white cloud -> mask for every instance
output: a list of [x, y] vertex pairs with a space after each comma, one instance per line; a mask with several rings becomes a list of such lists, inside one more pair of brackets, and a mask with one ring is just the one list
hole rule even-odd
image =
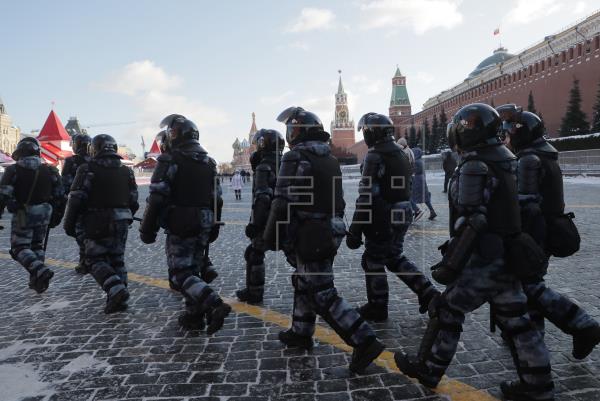
[[306, 43], [308, 42], [300, 41], [295, 41], [297, 42], [293, 42], [288, 46], [293, 49], [297, 49], [305, 51], [308, 51], [310, 48], [310, 44]]
[[206, 105], [197, 99], [191, 99], [175, 91], [184, 81], [175, 75], [168, 74], [165, 70], [149, 60], [143, 60], [130, 63], [111, 75], [108, 79], [97, 85], [104, 90], [125, 95], [131, 99], [135, 108], [135, 118], [138, 124], [126, 133], [127, 138], [121, 138], [129, 141], [133, 138], [145, 137], [149, 145], [159, 130], [158, 124], [163, 117], [173, 113], [182, 114], [196, 123], [200, 130], [200, 141], [209, 151], [222, 155], [230, 153], [230, 145], [217, 135], [210, 135], [208, 131], [203, 131], [203, 128], [224, 124], [228, 122], [228, 115], [222, 110]]
[[369, 29], [386, 28], [395, 33], [400, 28], [411, 28], [418, 34], [422, 34], [429, 30], [440, 27], [448, 29], [452, 28], [462, 23], [464, 17], [458, 10], [461, 0], [422, 0], [418, 1], [408, 0], [364, 0], [360, 6], [363, 18], [360, 24], [361, 29]]
[[423, 84], [428, 84], [434, 81], [434, 79], [435, 79], [433, 75], [427, 72], [423, 71], [419, 71], [415, 76], [415, 80], [418, 82], [425, 83]]
[[364, 75], [355, 75], [351, 77], [351, 84], [356, 92], [364, 93], [370, 95], [380, 93], [383, 87], [383, 81], [379, 79], [372, 79]]
[[150, 60], [131, 62], [100, 85], [104, 89], [113, 92], [129, 95], [135, 95], [149, 91], [167, 91], [178, 88], [182, 81], [180, 77], [174, 75], [170, 76], [161, 68], [157, 66]]
[[296, 93], [293, 91], [287, 91], [283, 93], [278, 95], [267, 96], [263, 96], [259, 98], [259, 100], [262, 104], [273, 105], [279, 105], [281, 104], [287, 99]]
[[286, 31], [295, 33], [316, 30], [323, 30], [331, 28], [335, 18], [333, 12], [327, 9], [313, 8], [304, 8], [300, 11], [300, 15], [287, 26]]
[[507, 24], [519, 25], [520, 24], [526, 24], [550, 15], [555, 13], [562, 9], [563, 5], [560, 0], [516, 0], [515, 4], [504, 18], [504, 22]]

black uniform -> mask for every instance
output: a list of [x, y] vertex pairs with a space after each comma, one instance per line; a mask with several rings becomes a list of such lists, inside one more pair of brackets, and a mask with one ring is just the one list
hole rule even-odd
[[49, 227], [55, 227], [60, 223], [64, 210], [64, 196], [61, 179], [57, 169], [42, 163], [38, 154], [24, 157], [18, 157], [16, 164], [7, 167], [0, 183], [0, 217], [5, 207], [12, 213], [11, 228], [11, 246], [10, 253], [14, 260], [21, 264], [30, 273], [29, 287], [40, 293], [45, 291], [54, 273], [44, 264], [45, 258], [45, 252], [44, 243], [49, 232]]
[[129, 227], [135, 214], [139, 207], [137, 187], [133, 171], [122, 164], [120, 156], [113, 152], [100, 152], [90, 162], [79, 167], [69, 195], [64, 225], [65, 230], [69, 236], [77, 236], [77, 222], [81, 221], [85, 232], [84, 249], [86, 261], [92, 275], [107, 295], [106, 313], [111, 313], [125, 309], [129, 293], [127, 289], [127, 272], [124, 260], [124, 256]]
[[260, 160], [257, 165], [252, 165], [254, 175], [252, 189], [252, 211], [250, 222], [246, 228], [246, 235], [251, 241], [245, 251], [244, 256], [246, 263], [246, 288], [236, 293], [242, 301], [258, 302], [262, 301], [265, 281], [265, 253], [262, 238], [264, 228], [266, 224], [275, 188], [279, 166], [280, 153], [276, 151], [265, 151], [259, 153]]
[[[508, 335], [520, 382], [503, 382], [501, 387], [505, 395], [514, 394], [525, 400], [553, 400], [554, 389], [548, 352], [541, 335], [533, 326], [527, 312], [527, 299], [511, 265], [506, 263], [514, 239], [521, 238], [521, 221], [517, 195], [516, 158], [496, 137], [500, 123], [498, 113], [488, 105], [474, 104], [463, 107], [455, 116], [449, 134], [453, 134], [462, 150], [461, 161], [450, 183], [449, 196], [451, 243], [446, 250], [442, 264], [454, 265], [457, 274], [439, 298], [429, 306], [430, 320], [417, 356], [410, 357], [403, 353], [396, 353], [395, 360], [400, 370], [429, 387], [436, 387], [453, 358], [457, 348], [466, 313], [472, 312], [487, 302], [495, 310], [498, 323]], [[465, 258], [464, 266], [456, 261]]]
[[203, 328], [205, 314], [210, 322], [216, 310], [219, 316], [209, 328], [210, 334], [221, 327], [224, 319], [231, 309], [201, 277], [207, 262], [205, 255], [209, 243], [217, 239], [220, 227], [216, 224], [220, 219], [222, 204], [220, 183], [217, 178], [216, 163], [196, 140], [188, 139], [179, 143], [158, 158], [158, 164], [151, 179], [150, 193], [140, 230], [142, 240], [147, 243], [154, 242], [159, 228], [164, 228], [166, 233], [166, 248], [169, 280], [173, 288], [181, 292], [186, 302], [186, 312], [178, 320], [183, 327], [199, 329]]
[[439, 293], [427, 278], [403, 253], [404, 238], [412, 220], [412, 210], [410, 201], [411, 191], [411, 167], [409, 159], [399, 146], [394, 142], [392, 137], [388, 137], [370, 147], [362, 166], [362, 177], [359, 187], [359, 196], [356, 202], [356, 209], [350, 231], [353, 236], [359, 237], [365, 233], [365, 251], [362, 257], [361, 264], [365, 273], [368, 303], [359, 309], [364, 318], [378, 321], [387, 319], [389, 292], [385, 267], [396, 275], [418, 295], [422, 313], [426, 311], [429, 303], [434, 296]]
[[[61, 173], [65, 196], [67, 198], [76, 175], [77, 169], [81, 166], [89, 162], [90, 158], [86, 155], [76, 154], [65, 159]], [[87, 273], [87, 269], [85, 261], [85, 231], [81, 219], [79, 219], [76, 224], [76, 234], [75, 238], [79, 249], [79, 263], [76, 268], [76, 272], [84, 274]]]
[[444, 180], [443, 193], [447, 193], [448, 188], [448, 184], [453, 174], [453, 173], [457, 166], [457, 162], [458, 156], [455, 152], [451, 151], [447, 151], [442, 154], [442, 165], [445, 175]]
[[[558, 152], [543, 138], [539, 138], [530, 145], [519, 151], [517, 155], [519, 159], [518, 170], [519, 197], [523, 221], [523, 230], [529, 233], [550, 254], [549, 244], [568, 240], [564, 237], [556, 238], [548, 238], [553, 232], [547, 228], [552, 226], [557, 219], [565, 219], [562, 174], [558, 161]], [[548, 319], [564, 332], [572, 335], [574, 344], [573, 356], [578, 359], [584, 359], [600, 340], [600, 328], [598, 322], [576, 304], [563, 295], [546, 286], [542, 275], [523, 281], [523, 286], [529, 300], [529, 313], [540, 332], [544, 334], [544, 318]]]

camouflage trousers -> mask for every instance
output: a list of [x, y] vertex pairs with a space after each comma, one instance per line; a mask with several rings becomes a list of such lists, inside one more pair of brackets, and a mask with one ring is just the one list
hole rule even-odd
[[194, 315], [203, 314], [222, 303], [222, 301], [218, 294], [201, 279], [199, 275], [205, 266], [206, 261], [205, 256], [205, 252], [208, 246], [209, 229], [206, 229], [198, 235], [191, 237], [182, 237], [172, 234], [168, 234], [166, 240], [166, 250], [169, 278], [172, 287], [181, 292], [185, 299], [187, 312]]
[[47, 203], [30, 206], [27, 213], [19, 217], [17, 213], [13, 214], [11, 222], [11, 246], [10, 253], [14, 260], [21, 264], [30, 274], [32, 278], [40, 277], [45, 271], [50, 270], [44, 265], [45, 259], [45, 253], [43, 248], [52, 211], [51, 205]]
[[81, 218], [79, 218], [76, 223], [75, 230], [75, 239], [79, 249], [79, 264], [83, 266], [86, 264], [85, 259], [85, 227], [83, 226], [83, 222]]
[[246, 288], [251, 295], [262, 298], [264, 293], [265, 275], [265, 266], [264, 262], [265, 256], [265, 252], [261, 250], [262, 248], [258, 242], [262, 240], [262, 238], [258, 237], [253, 239], [246, 249], [244, 255], [246, 263]]
[[375, 338], [375, 334], [370, 326], [363, 319], [354, 308], [339, 296], [334, 284], [333, 267], [333, 258], [307, 263], [300, 260], [293, 251], [288, 249], [286, 253], [287, 260], [296, 270], [292, 277], [292, 282], [294, 289], [294, 300], [292, 322], [292, 332], [304, 336], [310, 336], [314, 334], [317, 314], [323, 318], [348, 345], [356, 347], [366, 343]]
[[584, 329], [597, 326], [598, 322], [582, 309], [567, 297], [547, 287], [544, 279], [531, 283], [523, 283], [523, 288], [528, 298], [529, 313], [533, 322], [540, 333], [544, 336], [545, 326], [545, 319], [547, 319], [564, 332], [572, 335]]
[[403, 253], [405, 236], [412, 221], [412, 216], [410, 202], [400, 202], [394, 206], [394, 213], [399, 213], [392, 226], [392, 235], [388, 240], [378, 241], [365, 236], [365, 249], [361, 261], [361, 265], [365, 273], [368, 303], [387, 311], [389, 297], [389, 289], [385, 267], [393, 273], [409, 287], [420, 298], [428, 299], [429, 293], [436, 291], [435, 287], [416, 265], [411, 262]]
[[513, 358], [521, 381], [535, 389], [535, 396], [541, 399], [552, 399], [553, 391], [549, 354], [540, 333], [535, 329], [527, 312], [527, 297], [523, 291], [521, 282], [513, 275], [505, 270], [503, 259], [486, 260], [474, 253], [459, 278], [446, 288], [439, 300], [430, 309], [431, 320], [428, 329], [435, 328], [432, 333], [428, 333], [431, 341], [423, 351], [423, 343], [420, 355], [433, 377], [439, 378], [443, 375], [455, 354], [466, 313], [472, 312], [487, 302], [494, 308], [498, 324], [509, 337], [512, 344]]
[[111, 223], [111, 237], [95, 239], [85, 238], [84, 242], [85, 252], [85, 257], [93, 277], [107, 294], [111, 296], [127, 287], [127, 273], [124, 261], [124, 256], [129, 227], [129, 220], [116, 220]]

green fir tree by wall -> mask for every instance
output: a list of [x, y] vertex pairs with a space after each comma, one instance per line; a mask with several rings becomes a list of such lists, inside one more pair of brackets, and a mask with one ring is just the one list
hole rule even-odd
[[578, 78], [574, 78], [572, 87], [570, 91], [569, 99], [566, 112], [562, 120], [559, 132], [560, 136], [563, 137], [575, 135], [580, 135], [588, 133], [589, 128], [589, 124], [587, 120], [586, 115], [581, 108], [581, 95]]

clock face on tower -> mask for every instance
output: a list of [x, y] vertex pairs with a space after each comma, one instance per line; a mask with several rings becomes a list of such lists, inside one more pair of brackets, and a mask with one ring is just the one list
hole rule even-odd
[[339, 112], [339, 118], [341, 119], [345, 119], [346, 117], [346, 115], [345, 110], [344, 112], [343, 110]]

